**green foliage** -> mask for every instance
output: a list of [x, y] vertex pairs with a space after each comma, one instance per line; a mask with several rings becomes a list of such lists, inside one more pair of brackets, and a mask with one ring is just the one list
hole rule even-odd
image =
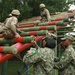
[[50, 12], [54, 13], [53, 12], [65, 11], [67, 7], [66, 0], [48, 0], [47, 5], [50, 10]]
[[10, 12], [14, 9], [16, 9], [20, 10], [21, 14], [19, 18], [19, 20], [22, 20], [26, 18], [30, 18], [31, 17], [40, 15], [40, 11], [39, 6], [40, 3], [44, 3], [48, 9], [49, 9], [50, 13], [56, 13], [54, 12], [64, 11], [68, 9], [68, 3], [67, 5], [66, 0], [2, 0], [2, 2], [0, 2], [0, 21], [4, 21], [8, 15], [10, 13], [12, 13]]

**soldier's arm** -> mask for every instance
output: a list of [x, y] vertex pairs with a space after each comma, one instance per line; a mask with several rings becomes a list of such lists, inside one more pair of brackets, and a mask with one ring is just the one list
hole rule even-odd
[[55, 67], [58, 69], [62, 69], [67, 67], [70, 62], [71, 64], [72, 59], [73, 59], [70, 52], [66, 52], [65, 55], [61, 56], [60, 61], [55, 63]]
[[12, 25], [11, 30], [16, 34], [17, 33], [16, 30], [16, 26], [14, 25]]
[[48, 21], [51, 21], [51, 17], [49, 12], [50, 11], [46, 10], [46, 13]]
[[16, 23], [17, 25], [17, 20], [12, 20], [11, 25], [11, 27], [10, 27], [13, 32], [16, 34], [14, 35], [19, 34], [17, 32], [17, 28]]
[[73, 48], [72, 52], [72, 56], [73, 58], [72, 62], [71, 62], [74, 67], [75, 67], [75, 50]]
[[23, 62], [26, 64], [30, 64], [35, 63], [41, 61], [42, 53], [41, 55], [41, 51], [40, 53], [39, 51], [35, 49], [36, 50], [30, 50], [31, 52], [26, 54], [23, 58]]

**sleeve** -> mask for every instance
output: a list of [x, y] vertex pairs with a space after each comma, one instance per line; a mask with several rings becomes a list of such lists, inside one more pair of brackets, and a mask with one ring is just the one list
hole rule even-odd
[[71, 63], [72, 63], [72, 64], [75, 68], [75, 52], [73, 48], [72, 51], [72, 55], [73, 59]]
[[11, 23], [11, 27], [10, 27], [12, 31], [16, 34], [18, 34], [17, 31], [17, 26], [16, 26], [18, 21], [16, 20], [18, 19], [13, 19]]
[[46, 13], [48, 21], [51, 21], [51, 17], [49, 12], [50, 11], [46, 10]]
[[62, 69], [68, 66], [69, 62], [70, 64], [72, 60], [73, 59], [71, 55], [71, 52], [65, 52], [65, 54], [61, 56], [60, 61], [55, 63], [55, 67], [58, 69]]
[[[26, 64], [30, 64], [35, 63], [41, 61], [42, 55], [40, 51], [36, 50], [32, 50], [33, 52], [33, 54], [31, 54], [27, 53], [23, 58], [23, 62]], [[40, 48], [39, 47], [39, 49], [40, 49]], [[31, 51], [31, 53], [32, 53], [32, 52]]]
[[75, 67], [75, 59], [73, 59], [72, 62], [71, 62], [74, 67]]
[[17, 18], [13, 18], [11, 24], [12, 25], [18, 26], [17, 25], [18, 21]]

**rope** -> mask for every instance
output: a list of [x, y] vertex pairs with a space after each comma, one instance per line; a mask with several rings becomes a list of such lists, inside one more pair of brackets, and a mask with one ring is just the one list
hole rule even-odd
[[17, 53], [16, 55], [15, 53], [15, 57], [19, 59], [21, 62], [22, 60], [22, 56], [21, 58], [20, 53]]

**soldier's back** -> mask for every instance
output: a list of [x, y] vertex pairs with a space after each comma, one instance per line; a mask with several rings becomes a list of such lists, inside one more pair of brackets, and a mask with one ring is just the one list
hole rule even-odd
[[54, 50], [53, 50], [49, 48], [45, 48], [47, 47], [43, 48], [42, 49], [41, 54], [42, 52], [42, 59], [41, 57], [42, 61], [41, 63], [40, 61], [40, 66], [44, 72], [42, 72], [46, 74], [44, 75], [53, 75], [53, 69], [54, 63], [53, 65], [54, 61]]
[[8, 18], [6, 23], [5, 26], [9, 28], [12, 24], [13, 22], [13, 24], [17, 24], [18, 20], [17, 22], [17, 18], [12, 16], [13, 17]]

